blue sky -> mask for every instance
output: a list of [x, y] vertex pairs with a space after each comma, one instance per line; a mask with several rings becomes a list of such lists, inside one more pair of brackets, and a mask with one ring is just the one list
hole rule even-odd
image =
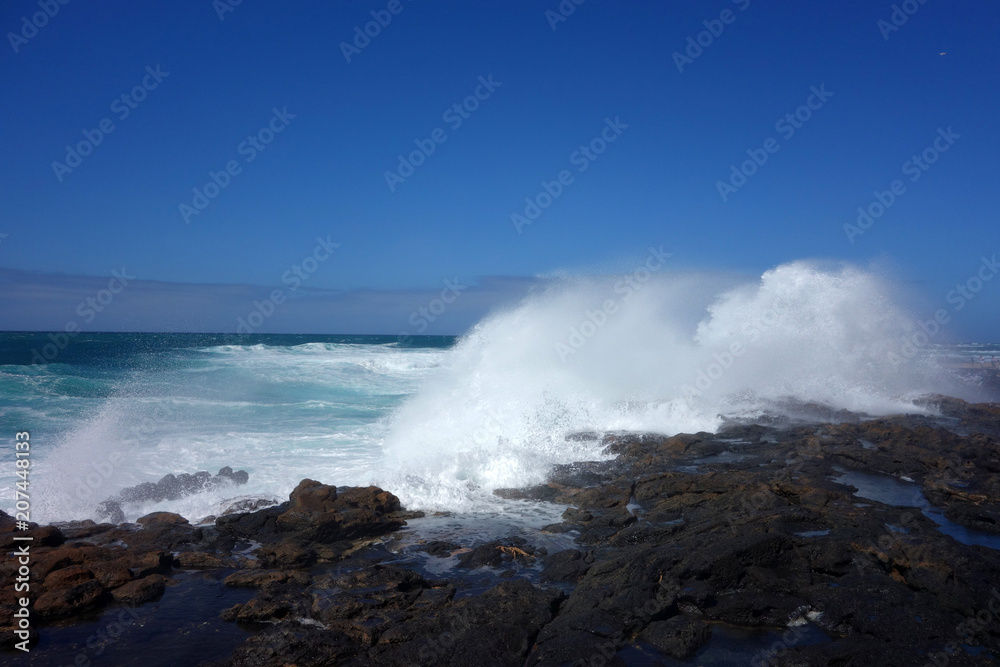
[[[662, 244], [673, 254], [674, 268], [757, 274], [799, 257], [885, 264], [935, 308], [999, 249], [997, 190], [1000, 7], [993, 2], [876, 2], [855, 0], [768, 4], [754, 0], [684, 3], [562, 2], [263, 2], [248, 0], [219, 14], [228, 1], [40, 3], [58, 11], [26, 28], [43, 6], [16, 0], [0, 9], [0, 152], [0, 329], [60, 329], [72, 319], [89, 329], [227, 330], [274, 290], [290, 290], [286, 273], [314, 255], [318, 237], [338, 246], [305, 277], [259, 331], [397, 333], [452, 280], [470, 287], [424, 333], [460, 333], [493, 304], [518, 297], [542, 275], [610, 272]], [[969, 339], [1000, 339], [1000, 280], [984, 286], [956, 317], [956, 330]], [[88, 324], [76, 310], [82, 299], [98, 293], [123, 267], [133, 278], [118, 300]], [[511, 217], [567, 171], [566, 186], [530, 225], [515, 225]], [[878, 212], [876, 192], [890, 191], [895, 180], [899, 195], [867, 228], [851, 234], [859, 206]], [[398, 160], [420, 148], [434, 146], [411, 173]], [[352, 44], [367, 23], [385, 18], [375, 37]], [[76, 165], [67, 148], [97, 143]], [[744, 182], [730, 171], [757, 155]], [[222, 188], [200, 201], [213, 172]], [[929, 149], [934, 164], [906, 164]]]

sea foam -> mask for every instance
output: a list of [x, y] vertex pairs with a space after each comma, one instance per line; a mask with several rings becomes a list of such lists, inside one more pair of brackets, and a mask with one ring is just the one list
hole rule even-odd
[[386, 439], [383, 481], [414, 506], [469, 510], [490, 503], [492, 489], [542, 483], [553, 464], [602, 458], [600, 441], [566, 437], [579, 432], [639, 431], [669, 434], [717, 430], [724, 418], [747, 418], [792, 411], [807, 402], [874, 415], [924, 411], [912, 401], [932, 391], [961, 396], [963, 389], [927, 355], [908, 358], [901, 352], [905, 338], [915, 333], [914, 319], [900, 307], [893, 285], [877, 273], [852, 266], [800, 261], [770, 269], [757, 280], [740, 284], [704, 274], [659, 275], [637, 284], [617, 277], [562, 280], [532, 294], [515, 307], [491, 315], [463, 337], [447, 358], [441, 371], [396, 412]]

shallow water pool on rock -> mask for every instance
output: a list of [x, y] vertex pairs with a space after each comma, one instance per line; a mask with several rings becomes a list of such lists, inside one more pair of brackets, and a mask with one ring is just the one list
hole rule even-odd
[[1000, 536], [967, 528], [948, 519], [941, 510], [930, 503], [918, 484], [893, 477], [837, 468], [839, 475], [830, 479], [836, 483], [856, 487], [855, 496], [899, 507], [911, 507], [920, 509], [923, 514], [937, 525], [940, 532], [950, 536], [962, 544], [980, 546], [1000, 550]]
[[198, 572], [175, 574], [162, 597], [155, 601], [134, 608], [110, 607], [96, 614], [89, 621], [43, 626], [41, 640], [24, 659], [12, 663], [50, 667], [61, 665], [112, 665], [138, 667], [171, 667], [175, 665], [192, 665], [225, 658], [250, 635], [238, 625], [220, 620], [219, 614], [222, 610], [247, 601], [254, 595], [252, 590], [225, 586], [220, 579]]

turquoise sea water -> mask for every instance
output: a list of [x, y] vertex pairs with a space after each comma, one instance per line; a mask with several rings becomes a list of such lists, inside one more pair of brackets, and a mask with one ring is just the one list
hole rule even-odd
[[[31, 432], [33, 520], [91, 516], [95, 504], [123, 488], [166, 475], [232, 466], [250, 472], [250, 484], [223, 493], [177, 501], [178, 511], [209, 513], [228, 496], [283, 494], [305, 476], [316, 476], [336, 484], [369, 483], [389, 414], [438, 364], [455, 339], [448, 337], [414, 337], [404, 346], [389, 336], [221, 335], [189, 334], [79, 334], [47, 363], [31, 363], [36, 353], [50, 357], [56, 343], [47, 333], [0, 333], [0, 438], [12, 442], [15, 431]], [[13, 474], [0, 476], [0, 506], [9, 509], [13, 479]]]
[[[601, 458], [600, 443], [566, 437], [575, 432], [625, 430], [670, 433], [715, 429], [722, 413], [750, 417], [781, 409], [783, 395], [876, 413], [910, 410], [912, 395], [934, 388], [933, 377], [917, 391], [893, 379], [873, 384], [859, 362], [850, 373], [818, 379], [811, 364], [789, 371], [766, 392], [776, 367], [767, 360], [785, 355], [786, 342], [745, 355], [697, 401], [681, 391], [699, 368], [683, 354], [652, 345], [640, 364], [636, 344], [600, 347], [615, 336], [609, 323], [605, 336], [565, 364], [553, 351], [552, 342], [560, 337], [528, 324], [517, 312], [486, 322], [460, 341], [452, 337], [413, 337], [404, 343], [390, 336], [156, 334], [152, 333], [80, 334], [68, 341], [47, 333], [0, 333], [0, 455], [10, 466], [0, 465], [0, 510], [14, 508], [13, 437], [19, 431], [31, 432], [31, 519], [41, 522], [98, 517], [94, 507], [125, 488], [177, 474], [230, 467], [250, 473], [250, 483], [237, 487], [227, 486], [179, 499], [124, 507], [130, 521], [152, 510], [171, 510], [195, 520], [219, 512], [235, 500], [261, 497], [280, 500], [305, 476], [338, 485], [380, 484], [415, 508], [500, 512], [512, 510], [491, 494], [494, 488], [541, 483], [552, 464]], [[953, 359], [1000, 354], [998, 345], [936, 347], [935, 356]]]

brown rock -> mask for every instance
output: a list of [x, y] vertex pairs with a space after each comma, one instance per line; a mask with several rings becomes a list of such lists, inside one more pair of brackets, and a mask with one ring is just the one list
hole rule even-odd
[[387, 516], [402, 509], [397, 497], [375, 486], [347, 488], [340, 492], [312, 480], [304, 480], [291, 495], [291, 506], [277, 517], [276, 522], [279, 531], [298, 533], [301, 539], [323, 543], [371, 537], [385, 533], [405, 525], [405, 520], [397, 516]]
[[107, 562], [91, 565], [90, 569], [95, 579], [99, 581], [105, 588], [111, 589], [116, 588], [130, 582], [133, 578], [129, 566], [130, 560], [125, 558]]
[[96, 580], [89, 580], [77, 585], [44, 593], [35, 601], [34, 608], [35, 613], [40, 617], [47, 620], [71, 616], [96, 606], [101, 600], [106, 592], [103, 586]]
[[272, 622], [287, 617], [294, 609], [293, 605], [287, 600], [253, 598], [238, 609], [231, 610], [233, 619], [242, 622], [257, 623]]
[[37, 555], [32, 566], [32, 570], [36, 577], [43, 579], [52, 571], [75, 564], [81, 564], [84, 562], [86, 553], [83, 549], [75, 547], [62, 546], [46, 553]]
[[59, 529], [53, 526], [42, 526], [23, 534], [33, 537], [32, 545], [37, 546], [48, 546], [55, 547], [61, 545], [65, 542], [65, 537]]
[[165, 512], [155, 512], [136, 519], [140, 525], [147, 525], [156, 523], [177, 524], [190, 524], [187, 519], [175, 513]]
[[134, 556], [129, 559], [129, 567], [132, 574], [135, 578], [139, 579], [155, 573], [163, 573], [169, 571], [173, 561], [172, 556], [168, 553], [161, 551], [157, 551]]
[[82, 565], [70, 565], [70, 566], [53, 571], [44, 579], [44, 586], [46, 590], [52, 590], [74, 586], [89, 580], [94, 579], [92, 572]]
[[74, 521], [59, 524], [59, 528], [66, 540], [76, 540], [107, 532], [115, 528], [114, 524], [106, 523], [99, 524], [91, 520], [85, 520], [81, 521]]
[[141, 604], [155, 599], [162, 595], [165, 589], [166, 580], [162, 575], [152, 574], [146, 577], [128, 583], [114, 590], [112, 594], [116, 601], [133, 605]]
[[367, 487], [351, 487], [344, 490], [337, 498], [337, 509], [365, 509], [384, 514], [395, 512], [401, 509], [400, 501], [396, 496], [375, 486]]
[[293, 569], [307, 567], [316, 562], [317, 558], [315, 551], [289, 542], [284, 542], [271, 547], [265, 547], [259, 550], [256, 555], [266, 567], [289, 568]]
[[229, 576], [224, 580], [224, 584], [231, 587], [254, 588], [259, 588], [269, 583], [283, 583], [288, 580], [288, 575], [283, 572], [272, 570], [254, 570], [250, 571], [238, 571]]
[[181, 568], [198, 569], [212, 569], [224, 567], [225, 565], [222, 559], [214, 555], [200, 552], [183, 552], [178, 554], [174, 559], [174, 565]]
[[334, 504], [337, 499], [337, 492], [336, 487], [323, 484], [317, 481], [304, 478], [290, 494], [291, 507], [305, 512], [326, 512], [334, 510]]

